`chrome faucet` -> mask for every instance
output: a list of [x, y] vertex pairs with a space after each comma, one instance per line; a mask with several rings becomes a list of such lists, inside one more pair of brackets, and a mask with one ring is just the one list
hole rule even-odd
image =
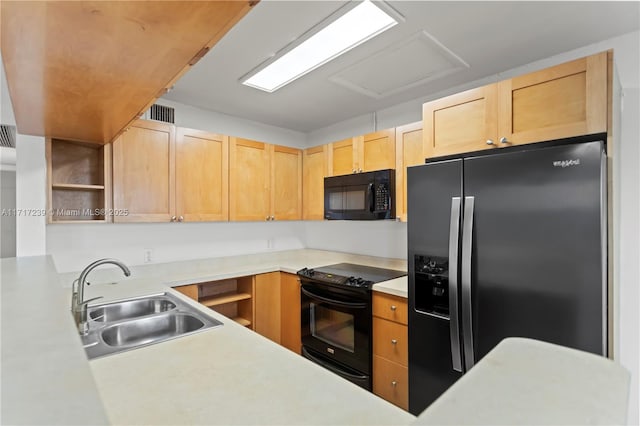
[[87, 307], [90, 302], [100, 299], [102, 296], [97, 297], [84, 301], [84, 284], [90, 285], [86, 281], [87, 276], [92, 270], [101, 265], [106, 264], [113, 264], [121, 268], [124, 273], [127, 277], [131, 275], [129, 268], [120, 261], [115, 259], [104, 258], [91, 263], [83, 270], [78, 278], [72, 283], [72, 297], [71, 308], [78, 330], [81, 335], [86, 335], [88, 332], [87, 311]]

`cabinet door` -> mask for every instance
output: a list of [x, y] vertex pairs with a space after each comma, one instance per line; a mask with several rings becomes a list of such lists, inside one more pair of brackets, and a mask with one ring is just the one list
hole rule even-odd
[[395, 136], [395, 128], [393, 128], [367, 134], [359, 138], [360, 142], [359, 147], [357, 151], [358, 159], [357, 163], [359, 172], [365, 172], [377, 170], [390, 169], [395, 168], [396, 141]]
[[508, 140], [500, 146], [544, 141], [607, 131], [607, 82], [608, 52], [598, 54], [518, 77], [498, 83], [499, 91], [499, 137]]
[[406, 195], [407, 193], [406, 171], [407, 167], [422, 164], [424, 163], [425, 157], [423, 146], [423, 139], [422, 122], [417, 122], [396, 128], [396, 216], [402, 221], [407, 221]]
[[229, 183], [229, 213], [231, 221], [266, 221], [270, 214], [270, 206], [269, 185], [270, 177], [269, 144], [233, 137], [230, 140], [230, 153], [229, 166], [230, 170]]
[[193, 129], [177, 128], [176, 144], [176, 216], [183, 217], [185, 221], [228, 221], [228, 137]]
[[280, 343], [281, 337], [281, 307], [280, 272], [271, 272], [273, 273], [260, 274], [255, 276], [255, 292], [254, 296], [255, 302], [255, 319], [254, 330], [258, 333], [277, 343]]
[[327, 145], [306, 149], [303, 156], [303, 220], [324, 220], [324, 179], [327, 175]]
[[272, 220], [300, 220], [302, 217], [302, 150], [282, 146], [272, 145], [271, 162], [271, 212]]
[[[497, 85], [493, 84], [460, 93], [423, 104], [423, 132], [425, 156], [429, 158], [491, 148], [497, 146]], [[488, 144], [489, 139], [492, 144]]]
[[286, 273], [280, 273], [281, 285], [281, 345], [299, 354], [301, 353], [301, 307], [300, 284], [297, 275]]
[[175, 214], [175, 188], [174, 184], [175, 154], [175, 127], [164, 123], [140, 120], [131, 127], [113, 142], [113, 188], [114, 210], [127, 209], [129, 214], [125, 216], [119, 215], [114, 217], [114, 222], [169, 222]]
[[351, 138], [329, 144], [329, 150], [330, 176], [336, 176], [354, 173], [357, 171], [354, 164], [355, 152], [354, 140]]

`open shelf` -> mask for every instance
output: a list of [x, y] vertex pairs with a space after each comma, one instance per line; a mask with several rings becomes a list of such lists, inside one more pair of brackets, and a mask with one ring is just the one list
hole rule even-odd
[[253, 330], [254, 322], [255, 322], [253, 309], [254, 301], [254, 276], [248, 276], [230, 279], [199, 283], [197, 285], [197, 291], [192, 295], [200, 304], [204, 305], [243, 326]]
[[241, 317], [234, 317], [236, 318], [232, 318], [232, 320], [241, 325], [247, 327], [251, 326], [251, 321]]
[[103, 185], [98, 185], [76, 184], [54, 183], [52, 186], [53, 189], [57, 189], [78, 190], [104, 190], [105, 186]]
[[211, 307], [231, 303], [252, 298], [251, 294], [247, 293], [232, 293], [231, 292], [199, 299], [199, 303], [209, 307]]
[[107, 222], [111, 220], [110, 212], [111, 204], [111, 144], [100, 145], [57, 139], [47, 139], [48, 187], [48, 223], [84, 223]]

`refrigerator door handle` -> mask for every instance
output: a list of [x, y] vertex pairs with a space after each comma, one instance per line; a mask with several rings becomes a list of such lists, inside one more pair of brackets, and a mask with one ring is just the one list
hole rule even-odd
[[460, 220], [461, 206], [461, 197], [453, 197], [451, 205], [449, 244], [449, 279], [448, 284], [450, 316], [450, 334], [452, 361], [453, 369], [458, 372], [462, 372], [462, 361], [460, 339], [460, 330], [458, 318], [458, 263]]
[[474, 355], [472, 313], [471, 271], [472, 259], [473, 227], [474, 211], [474, 196], [465, 197], [464, 207], [463, 228], [461, 262], [461, 285], [462, 307], [463, 338], [464, 346], [465, 371], [469, 371], [475, 363]]

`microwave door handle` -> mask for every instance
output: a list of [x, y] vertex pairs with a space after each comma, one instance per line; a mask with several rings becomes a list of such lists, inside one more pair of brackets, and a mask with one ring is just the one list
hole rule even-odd
[[321, 296], [311, 292], [303, 287], [300, 288], [303, 294], [311, 298], [336, 306], [355, 309], [363, 309], [367, 307], [367, 304], [363, 302], [353, 303], [355, 302], [345, 302]]
[[368, 187], [369, 203], [369, 210], [370, 212], [374, 212], [375, 208], [375, 196], [374, 185], [373, 183], [369, 183]]

